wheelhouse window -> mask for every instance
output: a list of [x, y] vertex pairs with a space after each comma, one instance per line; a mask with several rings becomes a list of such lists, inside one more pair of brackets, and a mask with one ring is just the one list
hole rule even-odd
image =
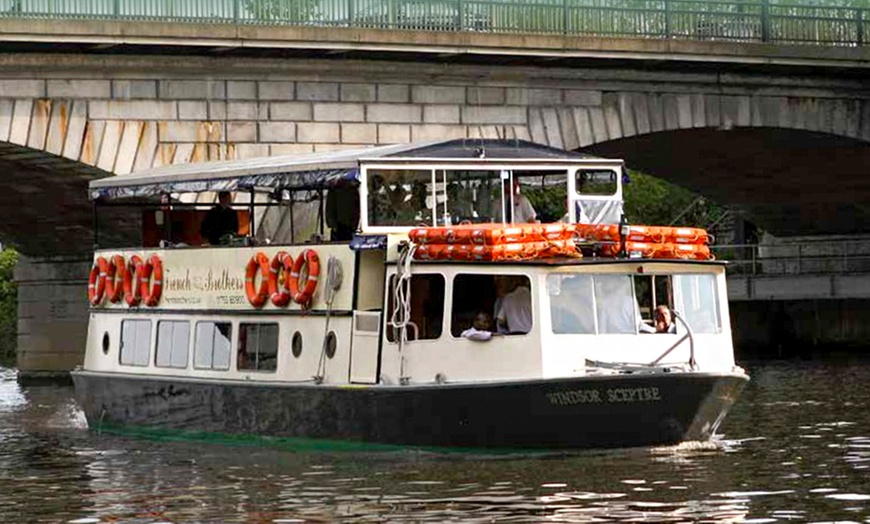
[[[656, 323], [661, 314], [660, 309], [674, 310], [672, 275], [636, 275], [633, 277], [635, 293], [638, 305], [638, 311], [641, 321], [639, 327], [641, 332], [656, 332]], [[675, 332], [676, 326], [669, 330]]]
[[586, 274], [576, 274], [560, 275], [548, 275], [547, 283], [553, 332], [557, 334], [592, 334], [596, 332], [595, 310], [593, 298], [593, 276]]
[[[648, 275], [606, 274], [554, 274], [547, 277], [547, 290], [550, 301], [551, 325], [554, 334], [601, 334], [678, 333], [682, 328], [673, 318], [672, 311], [680, 313], [695, 333], [721, 333], [721, 325], [715, 275], [707, 274]], [[667, 312], [671, 324], [662, 323], [662, 311]]]
[[[413, 274], [410, 279], [410, 291], [409, 295], [410, 307], [410, 320], [407, 333], [407, 340], [428, 340], [440, 338], [442, 333], [445, 297], [445, 280], [443, 275], [437, 274]], [[389, 342], [397, 342], [396, 329], [390, 324], [396, 301], [396, 278], [394, 274], [390, 280], [388, 303], [386, 335]]]
[[273, 372], [277, 369], [278, 347], [278, 323], [242, 323], [239, 327], [239, 335], [237, 357], [237, 370]]
[[451, 325], [452, 337], [459, 337], [473, 326], [475, 330], [511, 335], [526, 334], [532, 330], [533, 322], [530, 279], [526, 276], [522, 275], [462, 274], [455, 276], [453, 287]]
[[120, 364], [124, 365], [143, 366], [148, 366], [150, 353], [151, 339], [151, 321], [139, 319], [127, 319], [122, 321], [121, 332]]
[[633, 296], [631, 275], [595, 275], [593, 279], [593, 285], [596, 304], [596, 318], [599, 334], [630, 334], [637, 333], [638, 327], [638, 318], [636, 314], [636, 303]]
[[709, 334], [721, 332], [721, 324], [715, 275], [709, 274], [683, 274], [674, 276], [676, 291], [676, 303], [678, 312], [682, 314], [694, 333]]
[[194, 368], [201, 369], [228, 370], [230, 365], [232, 325], [228, 322], [211, 322], [203, 321], [196, 324], [194, 363]]
[[155, 365], [159, 367], [186, 368], [188, 359], [190, 331], [190, 323], [186, 321], [158, 321], [157, 342]]

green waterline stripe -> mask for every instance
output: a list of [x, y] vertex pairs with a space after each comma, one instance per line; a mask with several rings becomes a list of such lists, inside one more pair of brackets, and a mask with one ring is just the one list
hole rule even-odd
[[502, 455], [520, 454], [529, 455], [562, 453], [566, 451], [534, 448], [502, 448], [423, 446], [377, 443], [360, 441], [302, 437], [283, 437], [248, 434], [235, 434], [227, 433], [125, 425], [104, 422], [100, 426], [90, 429], [95, 433], [167, 442], [202, 442], [221, 445], [251, 447], [270, 447], [295, 451], [310, 452], [398, 452], [419, 451], [437, 454], [453, 454]]

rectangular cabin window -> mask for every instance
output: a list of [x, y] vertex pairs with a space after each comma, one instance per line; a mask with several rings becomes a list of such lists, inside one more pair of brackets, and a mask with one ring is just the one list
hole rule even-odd
[[160, 321], [158, 324], [156, 358], [155, 363], [157, 367], [186, 368], [188, 359], [190, 331], [190, 323], [186, 321]]
[[503, 221], [502, 188], [499, 172], [495, 171], [461, 170], [437, 170], [435, 174], [435, 195], [437, 224], [452, 225], [466, 223], [494, 223]]
[[151, 339], [151, 320], [130, 319], [122, 320], [121, 332], [122, 330], [120, 354], [120, 364], [124, 365], [143, 366], [148, 366], [149, 362]]
[[[437, 274], [413, 274], [410, 279], [410, 283], [407, 295], [410, 303], [410, 321], [407, 333], [407, 340], [428, 340], [440, 338], [442, 333], [445, 297], [445, 280], [443, 275]], [[396, 275], [390, 278], [388, 308], [385, 316], [387, 320], [386, 336], [389, 342], [397, 342], [395, 330], [389, 323], [394, 311], [396, 297]]]
[[433, 225], [433, 206], [432, 191], [433, 172], [429, 170], [389, 169], [371, 169], [367, 171], [368, 187], [368, 225], [373, 226], [401, 226]]
[[230, 365], [232, 325], [228, 322], [211, 322], [203, 321], [196, 324], [194, 364], [194, 368], [201, 369], [228, 370]]
[[[674, 310], [672, 275], [635, 275], [633, 279], [640, 320], [638, 325], [641, 333], [655, 333], [657, 316], [656, 310], [663, 307], [669, 310]], [[673, 325], [667, 332], [675, 333], [677, 328]]]
[[633, 295], [631, 275], [622, 275], [618, 274], [608, 275], [594, 275], [593, 283], [596, 306], [596, 317], [599, 334], [632, 334], [637, 333], [639, 320], [636, 314], [636, 302]]
[[595, 306], [593, 298], [593, 276], [586, 274], [575, 274], [565, 275], [556, 274], [547, 276], [547, 284], [550, 301], [550, 309], [553, 334], [595, 334], [596, 330], [595, 323]]
[[718, 302], [718, 296], [716, 282], [716, 276], [712, 274], [682, 274], [674, 276], [676, 291], [676, 307], [691, 328], [694, 333], [713, 334], [721, 332], [721, 323]]
[[532, 330], [533, 322], [530, 279], [524, 275], [468, 274], [460, 274], [455, 277], [453, 288], [451, 326], [452, 337], [470, 336], [476, 331], [488, 331], [508, 335], [526, 334]]
[[618, 187], [617, 176], [617, 172], [611, 169], [599, 169], [595, 170], [579, 170], [576, 172], [575, 185], [577, 193], [581, 195], [610, 196], [616, 194]]
[[277, 369], [278, 347], [278, 324], [274, 323], [240, 323], [237, 357], [237, 370], [244, 370], [273, 372]]
[[616, 170], [610, 169], [582, 170], [576, 171], [573, 217], [573, 222], [580, 223], [618, 223], [622, 215], [623, 207], [621, 198], [616, 197], [619, 190], [619, 179], [620, 173]]

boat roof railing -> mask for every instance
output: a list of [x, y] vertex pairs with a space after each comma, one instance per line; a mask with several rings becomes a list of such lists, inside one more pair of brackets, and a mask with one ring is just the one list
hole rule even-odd
[[345, 181], [359, 181], [359, 168], [362, 162], [481, 162], [503, 161], [507, 163], [540, 162], [562, 163], [596, 158], [590, 156], [516, 139], [503, 140], [487, 139], [457, 139], [455, 140], [424, 142], [300, 155], [268, 157], [166, 166], [134, 173], [103, 178], [90, 182], [90, 199], [95, 200], [107, 200], [155, 197], [171, 193], [191, 193], [250, 190], [315, 190], [333, 187]]

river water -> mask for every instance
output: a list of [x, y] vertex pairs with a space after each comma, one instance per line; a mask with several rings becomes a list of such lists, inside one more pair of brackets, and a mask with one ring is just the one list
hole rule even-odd
[[753, 379], [712, 443], [600, 452], [536, 455], [441, 454], [411, 450], [391, 451], [328, 451], [248, 442], [170, 441], [90, 432], [68, 386], [19, 387], [12, 370], [0, 370], [0, 523], [172, 523], [402, 522], [859, 522], [870, 523], [870, 361], [743, 362]]

